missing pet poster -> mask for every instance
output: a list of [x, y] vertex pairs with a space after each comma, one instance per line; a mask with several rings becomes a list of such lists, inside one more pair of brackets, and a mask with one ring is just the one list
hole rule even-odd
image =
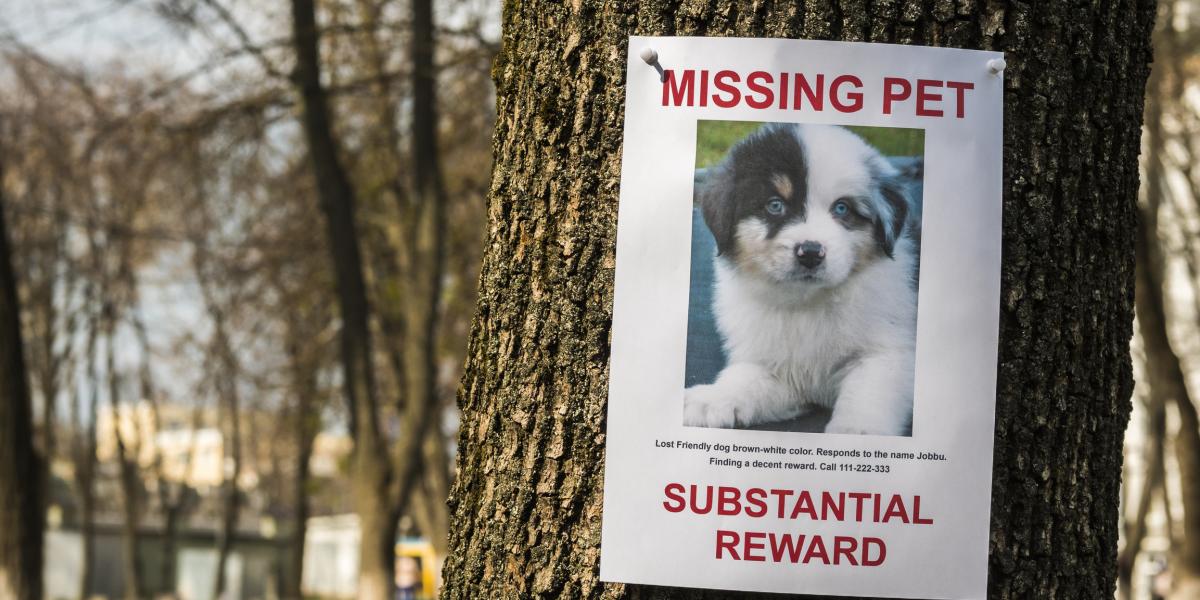
[[982, 598], [986, 595], [1000, 283], [1003, 59], [999, 53], [892, 45], [768, 39], [632, 37], [629, 44], [607, 425], [601, 580], [724, 590], [911, 598]]

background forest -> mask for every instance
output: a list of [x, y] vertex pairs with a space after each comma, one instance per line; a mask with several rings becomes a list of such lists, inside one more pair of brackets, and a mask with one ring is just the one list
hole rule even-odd
[[[432, 4], [359, 0], [306, 5], [318, 36], [303, 36], [305, 3], [259, 3], [222, 0], [50, 2], [9, 0], [0, 14], [0, 144], [4, 207], [14, 251], [39, 448], [48, 459], [46, 592], [49, 597], [147, 597], [177, 592], [186, 598], [351, 595], [361, 568], [393, 567], [390, 544], [360, 561], [360, 539], [389, 530], [404, 544], [400, 574], [429, 594], [445, 544], [455, 421], [454, 394], [473, 308], [488, 179], [493, 98], [489, 72], [498, 37], [497, 6], [469, 1], [439, 3], [436, 27], [415, 27]], [[364, 330], [372, 388], [348, 401], [338, 295], [354, 285], [341, 269], [359, 270]], [[340, 181], [339, 198], [353, 198], [353, 220], [332, 232], [323, 208], [330, 180]], [[349, 235], [358, 244], [350, 258], [330, 240]]]
[[[47, 465], [41, 481], [0, 482], [39, 497], [45, 512], [44, 587], [48, 598], [351, 598], [367, 586], [396, 586], [419, 597], [432, 597], [445, 551], [457, 423], [455, 395], [471, 321], [485, 230], [494, 107], [491, 64], [501, 42], [499, 3], [485, 0], [295, 0], [284, 4], [239, 0], [1, 0], [0, 5], [0, 197], [16, 272], [37, 446]], [[1161, 3], [1146, 106], [1134, 356], [1138, 379], [1126, 447], [1119, 597], [1200, 598], [1200, 209], [1200, 2], [1173, 0]]]

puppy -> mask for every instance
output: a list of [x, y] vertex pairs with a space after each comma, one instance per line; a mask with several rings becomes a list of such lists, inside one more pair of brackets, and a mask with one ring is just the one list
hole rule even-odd
[[768, 124], [737, 144], [714, 171], [699, 197], [703, 216], [716, 241], [714, 311], [728, 361], [714, 383], [685, 390], [684, 423], [689, 426], [742, 428], [799, 417], [819, 405], [833, 410], [825, 432], [906, 436], [911, 429], [914, 378], [919, 219], [918, 207], [910, 203], [896, 169], [873, 148], [846, 128], [822, 125]]

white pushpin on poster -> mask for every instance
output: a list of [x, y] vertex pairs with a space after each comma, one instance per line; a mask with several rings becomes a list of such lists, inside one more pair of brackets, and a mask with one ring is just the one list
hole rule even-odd
[[629, 42], [607, 433], [601, 580], [729, 590], [918, 598], [983, 598], [986, 594], [1000, 282], [1003, 57], [999, 53], [890, 45], [767, 39], [632, 37]]

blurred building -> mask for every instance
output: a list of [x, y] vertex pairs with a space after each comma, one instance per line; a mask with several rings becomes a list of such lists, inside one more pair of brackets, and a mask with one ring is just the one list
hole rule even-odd
[[[183, 483], [199, 490], [220, 486], [233, 468], [225, 443], [225, 435], [217, 425], [218, 416], [212, 407], [198, 408], [175, 404], [160, 404], [157, 424], [152, 405], [144, 400], [134, 404], [121, 404], [115, 412], [109, 404], [100, 408], [97, 419], [97, 458], [102, 463], [115, 461], [117, 454], [117, 431], [125, 443], [127, 453], [134, 454], [145, 478], [156, 477], [153, 464], [159, 459], [162, 475], [167, 481]], [[276, 431], [279, 415], [263, 411], [244, 411], [241, 416], [243, 429], [243, 459], [238, 484], [243, 490], [256, 488], [263, 476], [260, 466], [275, 467], [280, 442], [277, 435], [249, 435], [248, 429], [257, 424], [259, 431]], [[332, 478], [339, 474], [344, 460], [352, 450], [353, 442], [347, 435], [322, 431], [315, 438], [309, 468], [313, 478]]]
[[[126, 448], [127, 455], [134, 455], [145, 477], [154, 477], [153, 467], [156, 460], [161, 460], [162, 477], [173, 482], [179, 482], [201, 489], [219, 485], [224, 481], [225, 457], [224, 436], [218, 428], [207, 424], [216, 422], [216, 412], [210, 408], [198, 408], [176, 404], [161, 404], [158, 408], [158, 418], [156, 422], [153, 406], [149, 402], [140, 401], [133, 404], [120, 404], [115, 412], [111, 405], [104, 405], [99, 408], [96, 423], [97, 457], [101, 463], [115, 461], [118, 450], [118, 432]], [[256, 479], [256, 474], [244, 467], [240, 484], [244, 485]]]
[[322, 432], [317, 434], [314, 440], [312, 453], [309, 463], [309, 469], [312, 476], [320, 478], [332, 478], [342, 473], [342, 465], [353, 449], [353, 440], [345, 434]]

